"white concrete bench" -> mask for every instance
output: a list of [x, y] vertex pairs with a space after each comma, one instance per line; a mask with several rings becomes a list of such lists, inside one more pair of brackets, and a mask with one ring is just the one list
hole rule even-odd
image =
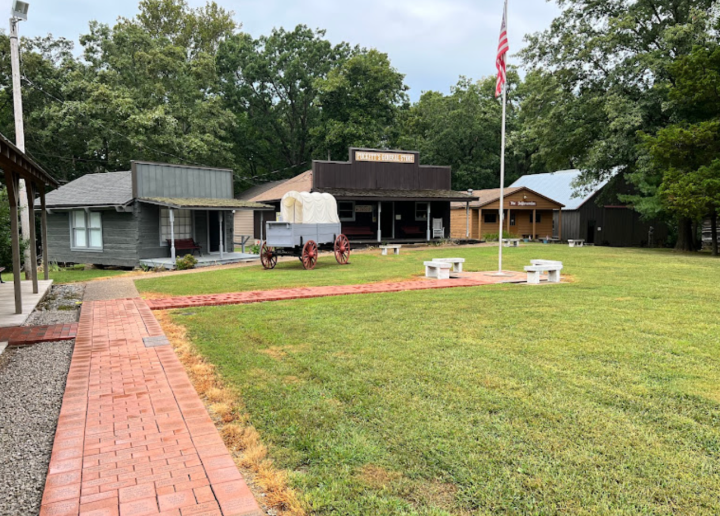
[[540, 284], [541, 277], [542, 273], [548, 273], [548, 281], [551, 283], [559, 283], [561, 278], [560, 272], [563, 268], [562, 262], [545, 260], [531, 260], [532, 265], [524, 267], [528, 277], [527, 280], [528, 284]]
[[439, 259], [433, 259], [433, 262], [441, 262], [448, 263], [452, 265], [452, 273], [463, 273], [463, 265], [465, 262], [465, 258], [441, 258]]
[[382, 249], [382, 255], [387, 257], [388, 253], [388, 252], [391, 248], [393, 250], [395, 255], [399, 255], [402, 245], [386, 245], [384, 246], [380, 246], [381, 251]]
[[520, 241], [520, 239], [503, 239], [502, 241], [505, 247], [519, 247]]
[[427, 278], [431, 278], [443, 280], [450, 279], [450, 269], [452, 268], [452, 264], [445, 262], [428, 261], [430, 262], [424, 262], [426, 272], [425, 274]]
[[585, 240], [581, 239], [579, 240], [568, 240], [569, 246], [570, 247], [584, 247], [585, 243]]

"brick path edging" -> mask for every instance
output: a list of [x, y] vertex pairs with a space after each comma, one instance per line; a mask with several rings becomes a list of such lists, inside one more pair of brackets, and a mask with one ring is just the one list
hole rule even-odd
[[147, 347], [143, 338], [164, 336], [161, 327], [143, 300], [137, 299], [89, 302], [83, 305], [76, 341], [56, 433], [39, 516], [119, 516], [170, 515], [261, 516], [262, 512], [235, 464], [178, 358], [170, 346]]
[[39, 326], [27, 326], [0, 328], [0, 342], [8, 342], [9, 347], [31, 345], [46, 342], [55, 342], [59, 341], [72, 340], [76, 338], [78, 327], [78, 323], [70, 323], [66, 324], [62, 324]]
[[253, 291], [218, 294], [170, 297], [166, 298], [152, 299], [146, 301], [151, 310], [161, 310], [178, 309], [208, 306], [220, 306], [324, 297], [364, 294], [371, 294], [453, 288], [472, 287], [502, 283], [509, 283], [525, 281], [525, 276], [521, 275], [505, 278], [494, 278], [490, 276], [477, 274], [476, 277], [446, 280], [423, 280], [336, 286], [307, 287], [261, 291]]

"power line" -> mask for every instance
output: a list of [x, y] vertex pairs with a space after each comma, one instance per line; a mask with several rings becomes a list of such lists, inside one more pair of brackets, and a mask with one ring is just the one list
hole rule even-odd
[[[108, 127], [97, 119], [93, 122], [110, 132], [126, 139], [131, 143], [141, 148], [164, 155], [172, 157], [177, 159], [184, 163], [196, 166], [205, 166], [190, 161], [177, 155], [156, 149], [134, 140], [133, 138]], [[22, 78], [28, 85], [47, 96], [47, 97], [64, 105], [66, 105], [68, 101], [63, 100], [52, 94], [46, 91], [22, 74]]]
[[298, 164], [286, 167], [282, 169], [276, 170], [271, 172], [250, 177], [244, 179], [250, 181], [276, 174], [292, 169], [302, 166], [307, 164], [307, 161]]

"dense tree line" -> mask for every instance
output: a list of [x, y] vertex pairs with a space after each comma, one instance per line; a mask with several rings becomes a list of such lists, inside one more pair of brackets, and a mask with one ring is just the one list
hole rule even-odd
[[[22, 64], [28, 152], [63, 181], [88, 173], [128, 169], [130, 161], [136, 159], [230, 167], [236, 171], [238, 189], [291, 176], [307, 169], [313, 159], [346, 160], [348, 146], [420, 149], [422, 162], [452, 166], [455, 189], [496, 187], [499, 179], [501, 106], [494, 94], [494, 77], [477, 81], [461, 78], [448, 94], [425, 91], [417, 102], [409, 103], [404, 77], [381, 51], [328, 41], [323, 31], [300, 26], [255, 38], [244, 32], [231, 14], [213, 2], [191, 9], [184, 0], [141, 0], [139, 14], [110, 26], [93, 22], [80, 40], [82, 53], [77, 56], [69, 40], [51, 37], [22, 40]], [[718, 84], [720, 64], [718, 9], [714, 0], [557, 0], [563, 11], [546, 32], [530, 36], [521, 56], [526, 76], [510, 69], [508, 117], [508, 182], [524, 174], [581, 167], [588, 182], [620, 172], [636, 188], [636, 194], [622, 199], [646, 216], [662, 216], [678, 222], [679, 248], [696, 249], [694, 223], [720, 210], [719, 115]], [[8, 38], [0, 34], [0, 132], [14, 137]]]

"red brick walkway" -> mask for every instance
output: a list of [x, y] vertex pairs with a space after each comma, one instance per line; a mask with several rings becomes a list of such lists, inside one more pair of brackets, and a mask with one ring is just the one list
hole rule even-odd
[[19, 346], [35, 344], [45, 342], [51, 342], [75, 339], [78, 327], [77, 323], [62, 324], [47, 326], [34, 326], [18, 327], [0, 328], [0, 342], [8, 342], [9, 346]]
[[372, 294], [437, 289], [468, 287], [472, 287], [502, 283], [514, 283], [526, 281], [526, 274], [515, 273], [510, 277], [497, 278], [485, 273], [466, 273], [462, 279], [440, 280], [424, 280], [339, 286], [310, 287], [272, 290], [264, 291], [254, 291], [219, 294], [175, 297], [147, 300], [148, 306], [153, 310], [162, 310], [208, 306], [217, 306], [324, 297], [360, 294]]
[[145, 302], [138, 299], [86, 303], [83, 307], [79, 329], [58, 425], [42, 503], [41, 516], [90, 515], [96, 516], [189, 515], [258, 515], [262, 514], [174, 352], [164, 341], [164, 334]]

